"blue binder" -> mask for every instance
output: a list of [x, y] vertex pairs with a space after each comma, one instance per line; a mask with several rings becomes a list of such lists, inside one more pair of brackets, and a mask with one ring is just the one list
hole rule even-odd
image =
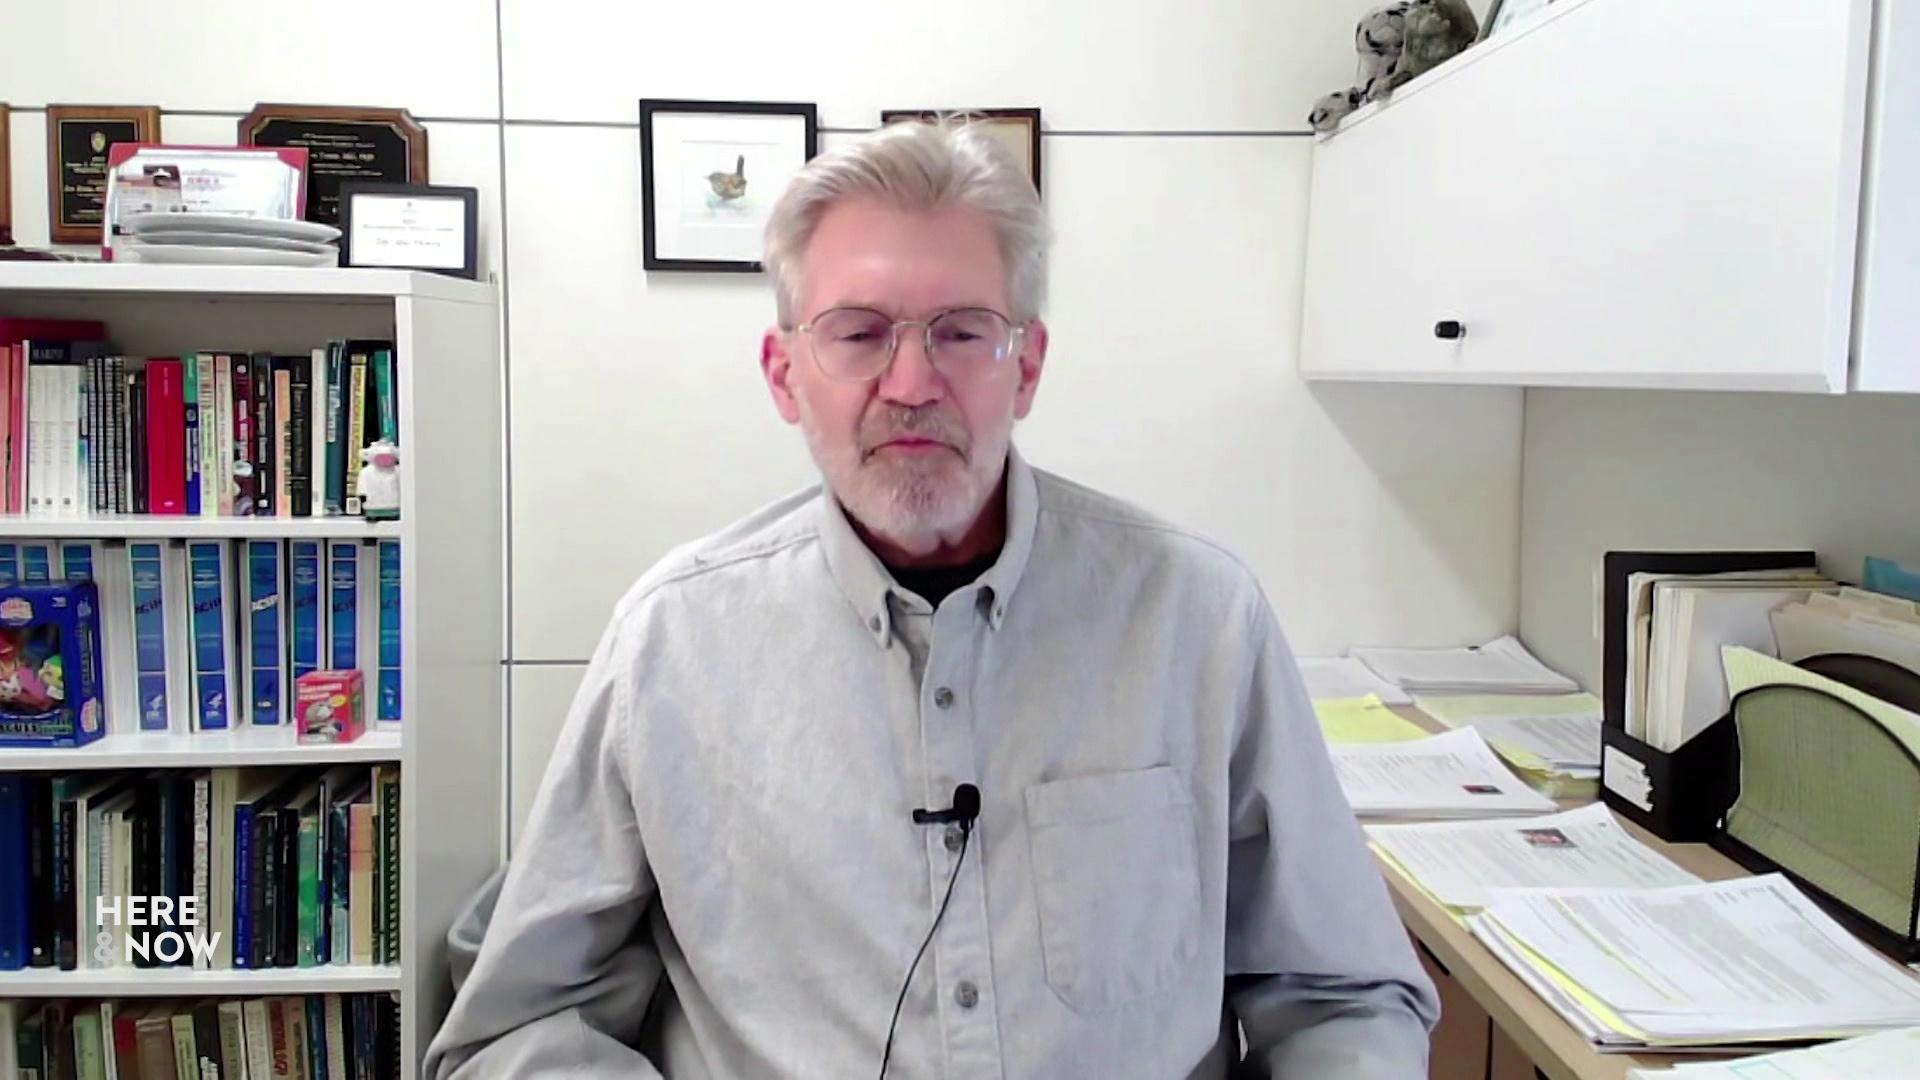
[[282, 550], [279, 542], [254, 540], [247, 543], [248, 589], [247, 605], [251, 722], [255, 725], [277, 725], [284, 722], [283, 702], [286, 690], [283, 684], [282, 597]]
[[195, 541], [187, 544], [192, 614], [193, 679], [197, 721], [201, 730], [222, 730], [229, 727], [232, 713], [228, 677], [226, 546], [225, 541]]
[[128, 544], [134, 611], [134, 637], [141, 730], [165, 731], [169, 729], [166, 611], [164, 605], [164, 562], [162, 546], [159, 542], [136, 542]]
[[379, 574], [378, 669], [377, 718], [383, 720], [401, 720], [401, 676], [402, 670], [401, 619], [401, 554], [399, 540], [383, 540], [378, 543]]

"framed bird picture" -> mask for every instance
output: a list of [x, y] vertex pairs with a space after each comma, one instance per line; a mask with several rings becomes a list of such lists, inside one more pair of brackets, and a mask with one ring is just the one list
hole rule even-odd
[[817, 106], [811, 103], [761, 103], [643, 99], [639, 101], [644, 269], [651, 271], [760, 272], [763, 230], [774, 203], [793, 175], [818, 152]]

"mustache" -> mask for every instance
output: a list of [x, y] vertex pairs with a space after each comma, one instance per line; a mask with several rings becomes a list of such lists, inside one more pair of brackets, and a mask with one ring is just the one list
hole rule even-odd
[[965, 457], [970, 449], [971, 440], [968, 431], [960, 421], [946, 412], [937, 403], [915, 408], [892, 406], [877, 407], [862, 419], [857, 446], [863, 459], [885, 443], [904, 437], [933, 440], [949, 446]]

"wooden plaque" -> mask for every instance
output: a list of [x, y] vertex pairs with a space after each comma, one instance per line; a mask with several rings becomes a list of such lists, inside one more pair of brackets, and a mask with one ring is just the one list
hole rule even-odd
[[157, 106], [115, 106], [49, 105], [47, 109], [50, 237], [54, 243], [102, 244], [109, 148], [118, 143], [151, 143], [159, 141], [160, 111]]
[[342, 183], [361, 182], [426, 185], [429, 176], [427, 131], [402, 108], [259, 104], [239, 124], [238, 143], [243, 146], [304, 147], [309, 153], [307, 183], [306, 220], [337, 227], [340, 219], [340, 191]]

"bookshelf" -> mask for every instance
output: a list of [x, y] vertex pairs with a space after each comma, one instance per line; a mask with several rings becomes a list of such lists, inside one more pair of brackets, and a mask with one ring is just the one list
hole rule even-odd
[[385, 338], [396, 343], [403, 456], [400, 521], [372, 524], [345, 518], [0, 517], [0, 537], [15, 539], [272, 538], [397, 539], [401, 542], [402, 722], [371, 724], [362, 738], [344, 746], [299, 746], [288, 728], [257, 728], [188, 735], [116, 733], [75, 750], [0, 749], [0, 772], [399, 763], [401, 770], [401, 962], [396, 966], [331, 966], [210, 971], [179, 968], [0, 971], [0, 999], [392, 992], [400, 997], [402, 1075], [411, 1079], [451, 998], [443, 939], [456, 911], [498, 863], [503, 819], [503, 394], [496, 291], [492, 285], [404, 271], [81, 264], [0, 263], [0, 316], [100, 319], [119, 348], [132, 355], [173, 355], [211, 347], [300, 353], [329, 338]]

